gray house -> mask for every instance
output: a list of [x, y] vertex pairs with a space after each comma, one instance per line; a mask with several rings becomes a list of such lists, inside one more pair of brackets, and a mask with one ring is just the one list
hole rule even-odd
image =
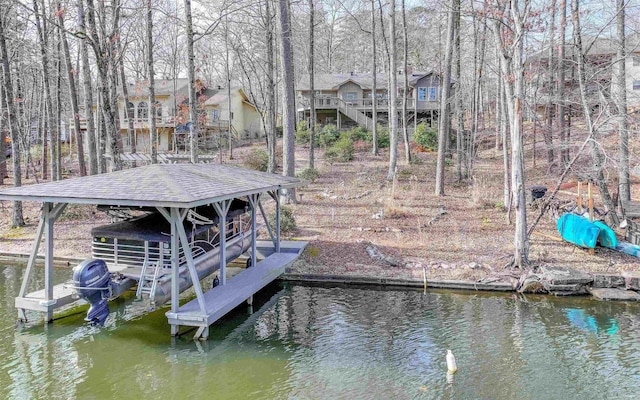
[[[339, 128], [347, 128], [359, 125], [368, 129], [373, 125], [374, 121], [386, 123], [388, 119], [389, 96], [387, 91], [388, 81], [388, 74], [377, 74], [376, 90], [374, 96], [372, 73], [353, 73], [344, 74], [316, 74], [314, 83], [317, 124], [334, 124]], [[433, 125], [437, 120], [440, 101], [440, 76], [433, 72], [425, 73], [415, 73], [411, 72], [408, 78], [407, 103], [407, 122], [410, 126], [423, 121]], [[309, 75], [302, 77], [297, 86], [297, 92], [298, 120], [310, 120], [310, 102]], [[402, 99], [402, 87], [405, 77], [400, 73], [398, 77], [398, 109], [401, 113]], [[375, 117], [372, 111], [373, 101], [377, 104], [377, 114]]]

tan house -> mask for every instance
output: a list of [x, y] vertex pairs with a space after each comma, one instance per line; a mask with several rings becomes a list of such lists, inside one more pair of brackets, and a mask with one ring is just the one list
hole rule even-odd
[[[371, 73], [356, 73], [352, 72], [347, 74], [316, 74], [314, 82], [315, 96], [315, 105], [318, 124], [334, 124], [339, 128], [345, 128], [359, 125], [369, 129], [373, 124], [374, 119], [379, 122], [388, 122], [388, 114], [389, 96], [387, 91], [388, 79], [388, 74], [377, 74], [375, 96], [373, 92], [373, 77]], [[440, 98], [440, 80], [438, 75], [432, 72], [426, 73], [416, 73], [409, 71], [407, 97], [408, 121], [411, 125], [421, 120], [432, 124], [437, 120]], [[308, 75], [302, 77], [297, 88], [298, 118], [307, 120], [310, 118], [310, 100], [309, 79]], [[399, 111], [402, 104], [402, 85], [405, 77], [400, 73], [398, 77], [398, 103]], [[376, 116], [373, 116], [373, 100], [377, 104]]]
[[[129, 135], [129, 113], [125, 113], [124, 97], [121, 91], [118, 99], [118, 116], [123, 152], [131, 152], [133, 142], [137, 152], [150, 153], [149, 114], [154, 112], [158, 139], [158, 151], [163, 152], [178, 151], [189, 129], [188, 79], [176, 79], [174, 80], [156, 80], [155, 85], [156, 107], [150, 107], [148, 81], [127, 85], [129, 101], [127, 105], [133, 117], [133, 133]], [[200, 133], [203, 143], [212, 143], [206, 136], [224, 132], [225, 137], [229, 124], [227, 89], [220, 87], [210, 88], [200, 81], [196, 81], [197, 94], [200, 105]], [[249, 100], [241, 88], [231, 88], [231, 124], [233, 135], [237, 140], [260, 138], [264, 136], [258, 110]], [[81, 118], [81, 129], [86, 133], [86, 119]]]

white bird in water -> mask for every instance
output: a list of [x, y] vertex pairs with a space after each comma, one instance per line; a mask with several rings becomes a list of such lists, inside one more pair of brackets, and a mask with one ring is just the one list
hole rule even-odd
[[455, 357], [451, 350], [447, 349], [446, 359], [448, 372], [452, 374], [456, 373], [458, 368], [456, 362]]

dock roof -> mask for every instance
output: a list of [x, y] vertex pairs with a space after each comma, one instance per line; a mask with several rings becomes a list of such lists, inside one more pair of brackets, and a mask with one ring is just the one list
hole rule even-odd
[[300, 179], [218, 164], [153, 164], [109, 173], [5, 189], [0, 191], [0, 200], [12, 200], [129, 206], [173, 207], [188, 208], [253, 194], [301, 186], [305, 183]]

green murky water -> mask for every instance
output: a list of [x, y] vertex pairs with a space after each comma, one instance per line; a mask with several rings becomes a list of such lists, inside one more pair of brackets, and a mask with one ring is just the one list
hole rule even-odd
[[[366, 288], [318, 287], [297, 285], [271, 286], [256, 299], [252, 314], [243, 306], [212, 327], [208, 342], [192, 342], [188, 337], [171, 340], [163, 309], [147, 314], [139, 303], [126, 299], [111, 303], [112, 314], [103, 329], [84, 325], [84, 310], [78, 309], [48, 325], [37, 324], [16, 328], [13, 304], [24, 269], [0, 266], [0, 398], [17, 399], [190, 399], [363, 399], [479, 398], [490, 399], [611, 399], [640, 397], [640, 305], [625, 303], [602, 303], [587, 299], [562, 299], [469, 293], [395, 291]], [[453, 349], [460, 370], [451, 381], [446, 378], [445, 349]], [[69, 277], [69, 270], [55, 271], [58, 282]]]

